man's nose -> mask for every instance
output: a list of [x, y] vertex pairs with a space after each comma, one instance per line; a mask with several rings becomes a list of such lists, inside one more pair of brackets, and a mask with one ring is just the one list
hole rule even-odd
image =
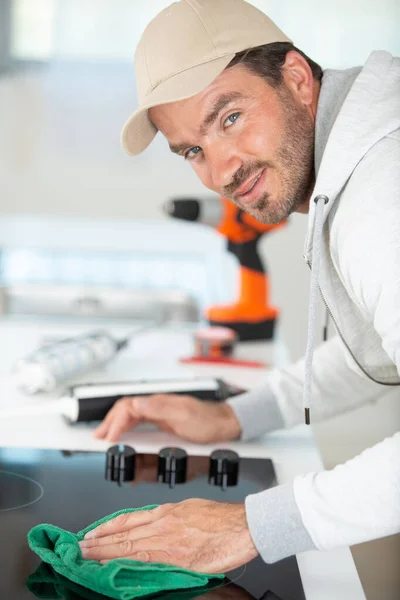
[[207, 160], [213, 187], [217, 189], [221, 189], [231, 183], [235, 174], [242, 165], [242, 161], [239, 155], [232, 149], [227, 148], [225, 144], [215, 145], [211, 150], [209, 147], [207, 154]]

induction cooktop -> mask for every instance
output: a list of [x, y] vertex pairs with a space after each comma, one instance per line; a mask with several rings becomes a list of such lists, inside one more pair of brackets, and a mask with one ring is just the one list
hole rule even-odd
[[[46, 522], [76, 532], [98, 519], [123, 508], [175, 502], [194, 497], [227, 502], [243, 502], [246, 496], [277, 484], [273, 463], [267, 458], [242, 458], [228, 450], [217, 450], [209, 456], [186, 455], [184, 450], [177, 448], [165, 448], [158, 454], [141, 454], [126, 446], [113, 446], [108, 453], [34, 449], [0, 448], [0, 599], [31, 600], [36, 597], [76, 600], [86, 598], [102, 600], [106, 597], [60, 580], [30, 549], [27, 542], [27, 533], [35, 525]], [[258, 557], [242, 567], [226, 573], [226, 579], [216, 587], [191, 592], [190, 597], [204, 600], [306, 600], [296, 559], [291, 557], [268, 566]], [[45, 571], [47, 584], [26, 586], [28, 578], [40, 566]], [[145, 597], [176, 599], [189, 597], [178, 592]], [[53, 574], [55, 582], [50, 583]]]

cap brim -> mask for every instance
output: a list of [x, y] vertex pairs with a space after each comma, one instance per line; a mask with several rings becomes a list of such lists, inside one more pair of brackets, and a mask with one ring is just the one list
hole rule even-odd
[[132, 156], [140, 154], [153, 140], [158, 130], [148, 118], [148, 109], [158, 105], [173, 102], [191, 97], [204, 89], [218, 76], [234, 57], [236, 53], [233, 53], [183, 71], [161, 83], [146, 97], [145, 103], [130, 116], [124, 125], [121, 134], [121, 143], [126, 152]]

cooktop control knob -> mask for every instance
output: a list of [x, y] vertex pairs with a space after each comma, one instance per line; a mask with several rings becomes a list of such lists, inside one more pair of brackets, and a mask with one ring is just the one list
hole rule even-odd
[[133, 481], [135, 476], [136, 451], [132, 447], [123, 445], [115, 445], [108, 449], [106, 456], [106, 467], [105, 476], [106, 480], [118, 482], [119, 485], [126, 481]]
[[187, 463], [187, 454], [184, 449], [168, 447], [160, 450], [158, 458], [158, 482], [167, 483], [172, 488], [176, 484], [185, 483], [186, 479]]
[[218, 486], [225, 490], [228, 487], [237, 485], [239, 472], [239, 466], [240, 458], [238, 454], [230, 450], [219, 449], [212, 452], [210, 458], [209, 483], [212, 485]]

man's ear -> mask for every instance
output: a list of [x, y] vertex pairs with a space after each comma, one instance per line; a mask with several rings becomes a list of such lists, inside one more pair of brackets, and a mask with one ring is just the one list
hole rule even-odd
[[311, 105], [314, 99], [314, 95], [315, 81], [310, 67], [306, 59], [297, 52], [291, 49], [286, 56], [285, 62], [282, 68], [283, 78], [286, 85], [291, 91], [298, 102], [306, 106]]

